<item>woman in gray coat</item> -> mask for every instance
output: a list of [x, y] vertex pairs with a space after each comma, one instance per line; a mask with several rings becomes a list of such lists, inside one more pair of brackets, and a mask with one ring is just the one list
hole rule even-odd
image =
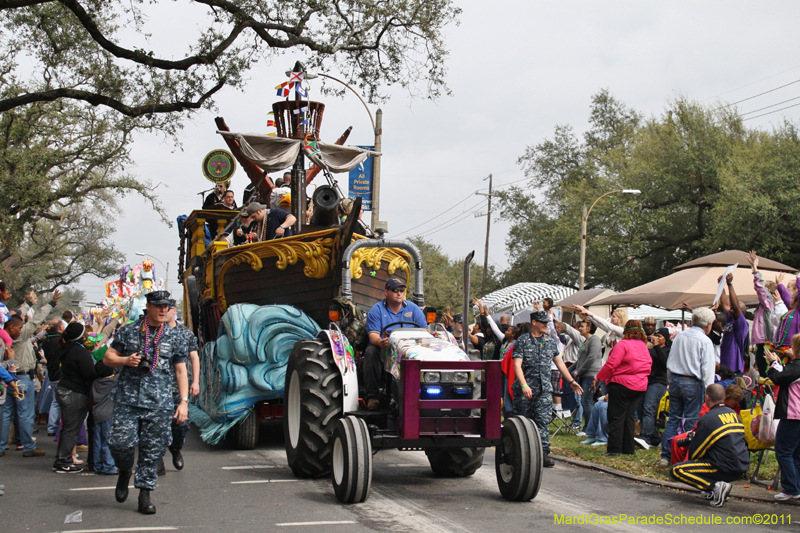
[[597, 327], [593, 322], [587, 320], [579, 323], [577, 329], [584, 340], [579, 349], [578, 359], [572, 370], [573, 376], [583, 388], [581, 403], [583, 408], [584, 428], [588, 425], [593, 405], [594, 390], [592, 388], [592, 382], [602, 366], [602, 343], [600, 338], [594, 335]]

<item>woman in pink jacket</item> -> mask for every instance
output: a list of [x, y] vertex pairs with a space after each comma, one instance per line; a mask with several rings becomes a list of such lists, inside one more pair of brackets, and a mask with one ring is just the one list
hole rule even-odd
[[625, 325], [623, 339], [616, 344], [610, 353], [607, 361], [595, 378], [594, 387], [601, 381], [606, 384], [608, 395], [608, 437], [607, 455], [617, 456], [621, 453], [633, 455], [635, 451], [635, 413], [640, 397], [646, 392], [652, 361], [646, 343], [646, 335], [639, 320], [628, 320]]

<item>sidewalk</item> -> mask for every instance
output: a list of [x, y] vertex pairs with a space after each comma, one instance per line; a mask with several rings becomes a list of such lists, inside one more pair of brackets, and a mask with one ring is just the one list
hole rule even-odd
[[[630, 480], [687, 492], [699, 492], [698, 490], [685, 484], [658, 480], [647, 477], [640, 477], [614, 468], [560, 455], [550, 454], [551, 458], [571, 465], [595, 470]], [[748, 480], [739, 480], [732, 483], [733, 487], [730, 496], [740, 499], [800, 506], [800, 500], [792, 500], [785, 502], [777, 502], [773, 497], [780, 490], [772, 490], [762, 485], [752, 483]], [[772, 480], [767, 480], [766, 483], [771, 484]]]

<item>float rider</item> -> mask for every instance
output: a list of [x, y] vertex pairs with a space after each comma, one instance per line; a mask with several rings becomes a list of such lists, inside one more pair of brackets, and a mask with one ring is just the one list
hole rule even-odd
[[423, 328], [427, 328], [427, 322], [424, 313], [417, 305], [404, 299], [406, 284], [397, 277], [392, 277], [385, 283], [385, 299], [375, 304], [369, 311], [366, 322], [369, 339], [369, 344], [364, 353], [364, 377], [367, 405], [367, 410], [378, 410], [380, 406], [379, 398], [385, 364], [385, 359], [389, 333], [397, 327], [409, 327], [409, 325], [396, 325], [383, 332], [385, 326], [398, 322], [412, 322]]

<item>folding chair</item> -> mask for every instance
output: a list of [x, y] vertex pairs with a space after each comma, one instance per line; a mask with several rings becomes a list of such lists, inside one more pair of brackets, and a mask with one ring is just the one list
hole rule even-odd
[[774, 448], [770, 447], [765, 449], [758, 450], [758, 456], [756, 466], [750, 478], [750, 482], [766, 487], [771, 488], [771, 490], [777, 490], [780, 478], [780, 468], [779, 464], [775, 476], [772, 480], [771, 483], [766, 480], [758, 480], [758, 474], [759, 470], [764, 461], [768, 458], [768, 454], [771, 450], [774, 454]]
[[551, 420], [549, 428], [551, 437], [562, 431], [562, 434], [570, 433], [576, 435], [580, 430], [580, 421], [575, 419], [574, 416], [577, 411], [577, 402], [571, 388], [567, 391], [563, 391], [563, 379], [561, 380], [562, 388], [558, 391], [553, 393], [553, 396], [562, 398], [562, 410], [556, 410], [554, 405], [551, 412]]

